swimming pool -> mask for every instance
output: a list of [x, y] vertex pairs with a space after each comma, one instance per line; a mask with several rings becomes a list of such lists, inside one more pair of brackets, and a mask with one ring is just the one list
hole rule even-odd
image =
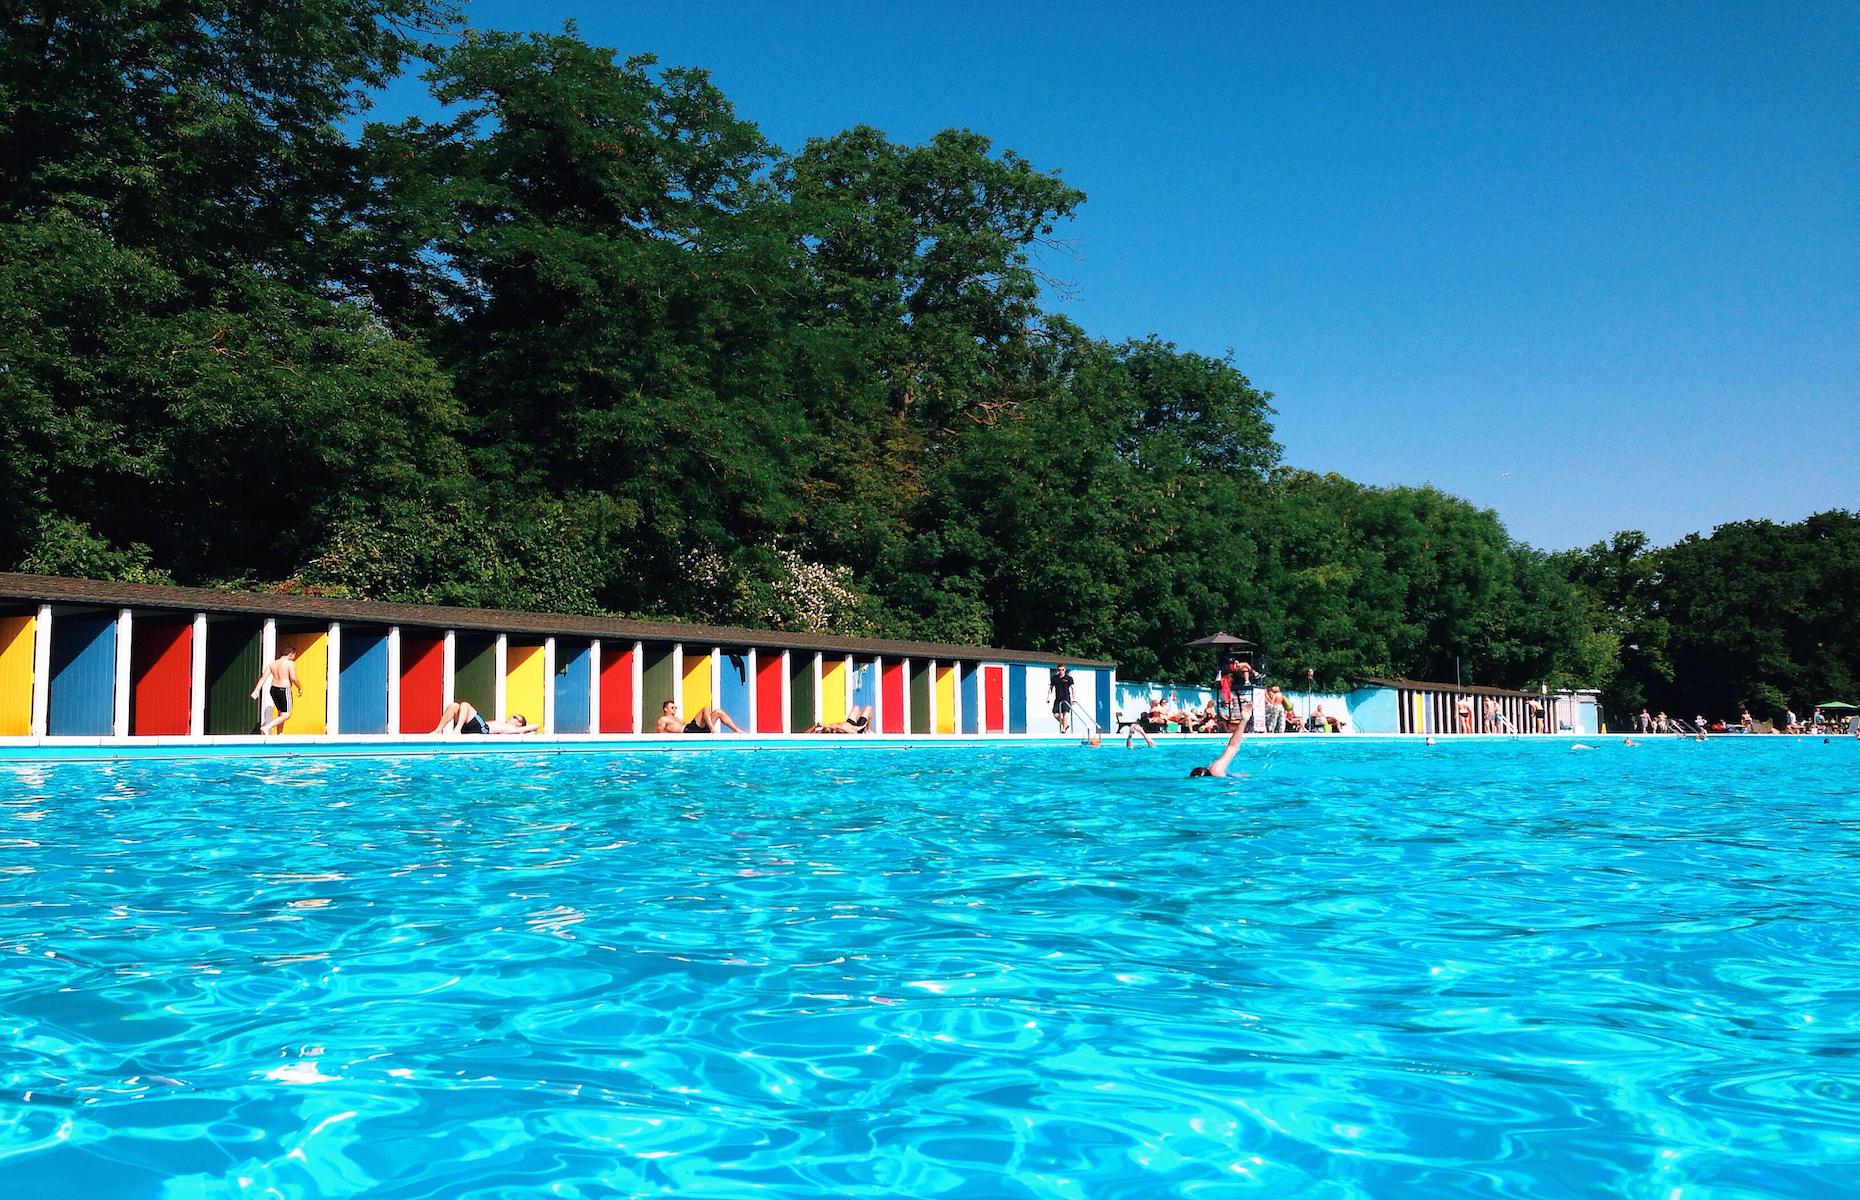
[[1759, 739], [1641, 744], [1347, 742], [1249, 742], [1229, 781], [1182, 779], [1213, 747], [947, 746], [896, 750], [0, 765], [0, 1195], [36, 1196], [1246, 1196], [1767, 1197], [1847, 1194], [1860, 1155], [1860, 745]]

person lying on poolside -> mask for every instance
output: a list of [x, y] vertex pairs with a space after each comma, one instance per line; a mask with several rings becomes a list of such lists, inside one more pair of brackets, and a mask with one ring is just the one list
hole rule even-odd
[[487, 721], [473, 705], [466, 701], [457, 701], [445, 707], [438, 725], [433, 732], [437, 734], [484, 735], [515, 735], [540, 733], [540, 727], [529, 723], [521, 713], [512, 714], [508, 719]]
[[831, 723], [817, 723], [805, 732], [820, 734], [862, 734], [868, 730], [873, 719], [874, 711], [873, 706], [857, 706], [849, 711], [844, 721]]
[[1226, 777], [1229, 766], [1236, 755], [1245, 727], [1250, 721], [1250, 703], [1243, 703], [1241, 707], [1241, 718], [1231, 734], [1220, 756], [1209, 765], [1204, 767], [1194, 767], [1189, 773], [1189, 778], [1204, 777]]
[[666, 700], [662, 705], [662, 714], [655, 726], [656, 732], [662, 734], [717, 733], [719, 726], [724, 726], [737, 733], [743, 732], [722, 708], [702, 708], [688, 722], [678, 715], [676, 703], [672, 700]]
[[1191, 710], [1183, 715], [1187, 718], [1185, 729], [1190, 732], [1199, 733], [1216, 733], [1225, 731], [1225, 722], [1221, 716], [1214, 701], [1210, 699], [1201, 709]]

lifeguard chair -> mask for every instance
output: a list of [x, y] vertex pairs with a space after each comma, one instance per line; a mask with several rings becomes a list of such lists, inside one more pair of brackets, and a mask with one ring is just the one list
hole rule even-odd
[[[1255, 687], [1260, 674], [1261, 658], [1255, 643], [1221, 632], [1186, 643], [1189, 648], [1204, 648], [1213, 651], [1215, 664], [1216, 706], [1223, 720], [1231, 722], [1240, 720], [1242, 703], [1247, 697], [1239, 679], [1250, 676]], [[1244, 663], [1251, 673], [1237, 671], [1234, 663]], [[1254, 720], [1257, 725], [1258, 714], [1256, 705]]]

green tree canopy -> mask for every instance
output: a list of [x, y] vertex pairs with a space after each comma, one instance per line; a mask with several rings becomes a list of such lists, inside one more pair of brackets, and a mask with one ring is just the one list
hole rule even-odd
[[[1276, 669], [1336, 684], [1373, 672], [1518, 684], [1604, 677], [1633, 618], [1607, 584], [1511, 541], [1494, 515], [1429, 488], [1371, 488], [1282, 466], [1270, 402], [1230, 357], [1201, 356], [1155, 336], [1113, 342], [1090, 336], [1045, 306], [1060, 228], [1085, 198], [1063, 178], [969, 130], [904, 145], [865, 125], [786, 151], [770, 144], [704, 73], [590, 45], [576, 34], [472, 31], [429, 0], [115, 3], [9, 8], [0, 67], [0, 562], [54, 571], [297, 588], [363, 597], [641, 614], [1017, 645], [1118, 659], [1132, 675], [1205, 671], [1182, 644], [1219, 626], [1261, 641]], [[418, 61], [437, 115], [354, 131], [370, 92]], [[1781, 674], [1841, 658], [1786, 638], [1770, 656]]]

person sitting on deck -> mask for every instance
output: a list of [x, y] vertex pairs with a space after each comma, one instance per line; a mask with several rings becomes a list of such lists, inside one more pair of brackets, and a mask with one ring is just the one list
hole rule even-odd
[[517, 713], [504, 720], [487, 721], [469, 701], [458, 701], [446, 706], [433, 733], [437, 735], [515, 735], [540, 733], [540, 727], [529, 723], [522, 714]]
[[1134, 718], [1117, 720], [1114, 732], [1122, 732], [1128, 729], [1134, 729], [1144, 733], [1147, 742], [1149, 734], [1167, 731], [1168, 721], [1163, 703], [1160, 699], [1154, 699], [1147, 710], [1140, 711]]
[[1199, 733], [1217, 733], [1226, 731], [1226, 722], [1220, 713], [1214, 700], [1210, 699], [1201, 709], [1188, 711], [1180, 715], [1184, 718], [1183, 726], [1185, 731]]
[[1164, 718], [1167, 725], [1173, 726], [1178, 732], [1185, 733], [1194, 732], [1201, 715], [1199, 711], [1184, 708], [1179, 702], [1172, 702], [1169, 706]]
[[851, 735], [862, 734], [868, 731], [874, 716], [873, 706], [857, 706], [849, 711], [844, 721], [831, 723], [817, 723], [805, 732], [813, 734], [844, 734]]
[[720, 725], [738, 733], [743, 732], [722, 708], [701, 708], [688, 722], [678, 715], [675, 701], [667, 699], [662, 706], [662, 714], [655, 725], [656, 732], [662, 734], [697, 733], [717, 733]]

